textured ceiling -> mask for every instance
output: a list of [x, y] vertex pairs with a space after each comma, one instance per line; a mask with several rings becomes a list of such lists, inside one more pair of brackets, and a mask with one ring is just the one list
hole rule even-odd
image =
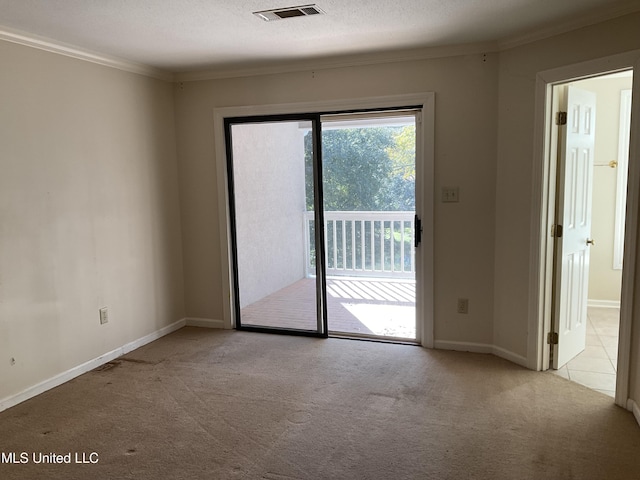
[[499, 43], [530, 35], [539, 35], [556, 27], [568, 29], [640, 9], [640, 0], [319, 0], [315, 2], [327, 15], [266, 22], [252, 15], [254, 11], [305, 4], [311, 2], [288, 0], [0, 0], [0, 30], [23, 33], [106, 55], [174, 72], [243, 67], [260, 64], [408, 49], [479, 43]]

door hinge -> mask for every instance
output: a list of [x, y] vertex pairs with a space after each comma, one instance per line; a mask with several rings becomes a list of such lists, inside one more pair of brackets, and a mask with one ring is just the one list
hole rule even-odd
[[557, 112], [556, 119], [556, 125], [566, 125], [567, 123], [567, 112]]
[[558, 333], [556, 332], [549, 332], [547, 336], [547, 344], [553, 345], [557, 345], [558, 343]]
[[561, 238], [563, 233], [563, 226], [554, 224], [551, 229], [551, 236], [555, 238]]

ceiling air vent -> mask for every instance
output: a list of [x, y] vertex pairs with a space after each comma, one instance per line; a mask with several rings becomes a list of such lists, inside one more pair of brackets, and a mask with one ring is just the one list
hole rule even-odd
[[271, 21], [299, 17], [314, 15], [324, 14], [324, 12], [314, 4], [310, 5], [307, 5], [283, 8], [254, 12], [253, 14], [266, 21]]

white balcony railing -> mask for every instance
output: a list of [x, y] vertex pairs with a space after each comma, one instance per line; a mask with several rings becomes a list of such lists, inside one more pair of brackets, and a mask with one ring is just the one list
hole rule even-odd
[[[415, 274], [414, 223], [414, 212], [406, 211], [324, 211], [325, 250], [328, 275], [370, 276], [409, 278], [413, 278]], [[307, 275], [315, 275], [315, 224], [313, 212], [305, 212], [306, 259]]]

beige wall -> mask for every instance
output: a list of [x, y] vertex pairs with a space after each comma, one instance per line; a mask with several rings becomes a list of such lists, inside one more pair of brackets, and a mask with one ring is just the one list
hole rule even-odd
[[[497, 92], [497, 55], [489, 54], [324, 70], [219, 80], [187, 82], [176, 86], [176, 100], [181, 187], [186, 301], [188, 316], [223, 319], [221, 264], [218, 225], [213, 109], [218, 107], [324, 101], [433, 91], [436, 95], [435, 147], [436, 151], [435, 176], [436, 190], [444, 186], [460, 186], [460, 204], [435, 204], [435, 338], [444, 341], [463, 341], [484, 344], [491, 343], [493, 315], [493, 278], [495, 143]], [[456, 300], [459, 296], [470, 299], [469, 315], [456, 314]]]
[[[183, 283], [172, 85], [167, 83], [6, 42], [0, 42], [0, 380], [0, 400], [8, 397], [142, 337], [184, 317]], [[99, 307], [108, 306], [109, 324], [99, 325]]]

